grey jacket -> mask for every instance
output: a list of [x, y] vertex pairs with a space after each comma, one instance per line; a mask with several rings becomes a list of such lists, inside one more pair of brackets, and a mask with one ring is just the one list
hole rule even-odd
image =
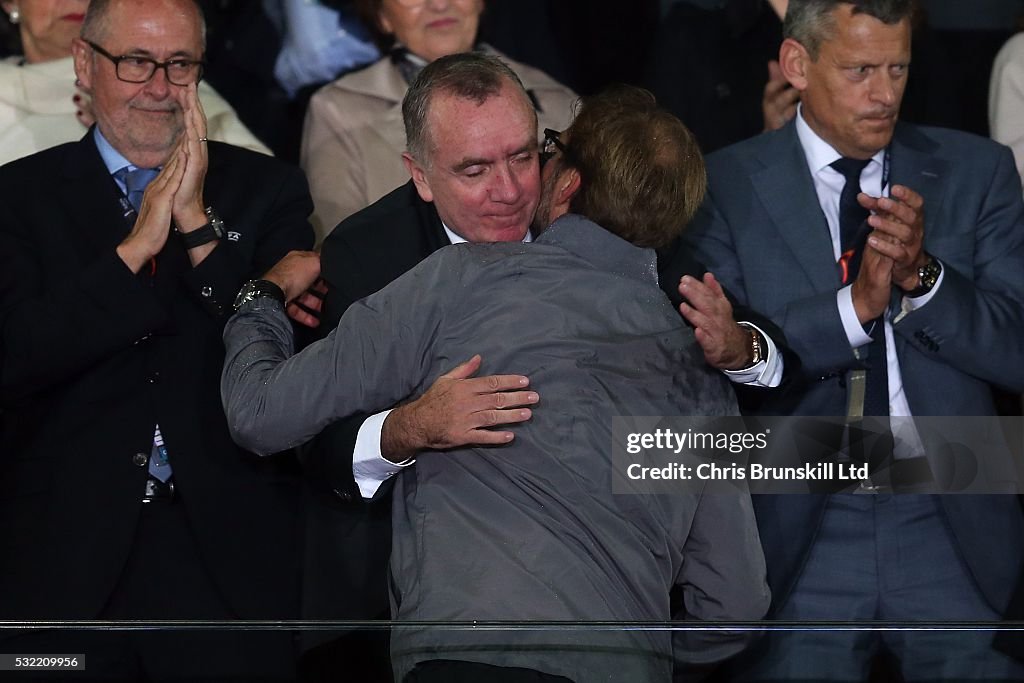
[[[657, 286], [654, 252], [633, 246], [577, 215], [561, 218], [533, 244], [459, 245], [441, 250], [383, 290], [352, 306], [329, 337], [290, 359], [290, 330], [276, 303], [249, 304], [227, 325], [223, 394], [231, 428], [245, 447], [266, 454], [307, 440], [330, 421], [359, 409], [381, 409], [423, 392], [441, 374], [478, 352], [484, 357], [483, 372], [524, 373], [543, 398], [530, 422], [515, 428], [516, 440], [503, 448], [468, 448], [424, 455], [396, 481], [391, 585], [394, 616], [399, 620], [649, 621], [670, 619], [669, 589], [681, 584], [688, 619], [741, 620], [761, 618], [768, 605], [764, 566], [748, 497], [697, 493], [666, 496], [612, 494], [611, 417], [618, 415], [723, 415], [737, 412], [728, 382], [704, 364], [698, 345]], [[393, 633], [392, 655], [399, 680], [420, 659], [447, 658], [532, 668], [578, 680], [669, 680], [674, 645], [666, 632], [582, 629], [471, 630], [398, 628]], [[677, 658], [708, 663], [732, 655], [745, 644], [745, 635], [719, 632], [676, 641]]]

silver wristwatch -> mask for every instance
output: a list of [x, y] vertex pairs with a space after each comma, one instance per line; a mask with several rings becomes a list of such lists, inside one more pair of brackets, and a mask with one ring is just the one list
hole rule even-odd
[[284, 307], [285, 301], [285, 296], [283, 290], [276, 284], [268, 280], [259, 279], [249, 281], [242, 287], [237, 296], [234, 303], [234, 309], [236, 312], [244, 305], [249, 302], [262, 298], [270, 298], [276, 300]]

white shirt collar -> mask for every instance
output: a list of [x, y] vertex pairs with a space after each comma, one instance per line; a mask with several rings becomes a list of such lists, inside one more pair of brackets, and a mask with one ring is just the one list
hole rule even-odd
[[[450, 229], [447, 225], [442, 222], [442, 225], [451, 244], [457, 244], [467, 242], [467, 240]], [[528, 229], [522, 241], [524, 243], [528, 243], [532, 242], [532, 235]]]
[[[796, 126], [799, 139], [807, 160], [809, 168], [814, 176], [828, 167], [830, 171], [838, 173], [829, 165], [843, 156], [816, 133], [805, 120], [802, 114], [802, 104], [799, 103], [796, 118]], [[871, 159], [872, 165], [877, 164], [880, 169], [884, 162], [885, 148], [877, 152]]]

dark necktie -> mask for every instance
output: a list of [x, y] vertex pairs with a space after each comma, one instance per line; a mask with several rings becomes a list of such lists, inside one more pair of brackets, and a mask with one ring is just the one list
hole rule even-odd
[[870, 228], [865, 222], [870, 213], [857, 202], [857, 195], [861, 192], [860, 176], [870, 160], [862, 160], [843, 157], [829, 165], [846, 179], [839, 201], [839, 217], [841, 252], [839, 263], [840, 276], [843, 286], [855, 281], [860, 266], [861, 256]]
[[[831, 167], [845, 177], [845, 183], [840, 196], [839, 213], [841, 252], [838, 268], [841, 281], [844, 286], [856, 280], [867, 239], [872, 229], [866, 221], [870, 213], [857, 202], [857, 195], [861, 192], [860, 181], [861, 174], [870, 161], [843, 157], [832, 163]], [[867, 416], [887, 416], [889, 412], [884, 321], [884, 315], [870, 323], [872, 342], [867, 346], [865, 358], [862, 352], [861, 359], [865, 366], [865, 388], [863, 414]]]

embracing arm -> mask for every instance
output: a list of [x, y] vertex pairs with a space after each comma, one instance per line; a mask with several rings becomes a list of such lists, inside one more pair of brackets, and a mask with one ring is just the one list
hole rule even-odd
[[[222, 400], [234, 440], [247, 449], [263, 456], [303, 444], [332, 422], [360, 410], [385, 408], [407, 397], [422, 380], [426, 369], [426, 348], [443, 316], [443, 296], [424, 296], [423, 291], [438, 294], [443, 284], [438, 281], [436, 270], [426, 263], [378, 293], [351, 306], [331, 334], [293, 356], [292, 331], [283, 307], [276, 301], [265, 297], [248, 303], [228, 322], [224, 332], [226, 356], [222, 379]], [[282, 287], [289, 300], [305, 290], [305, 285], [297, 288]], [[298, 258], [316, 258], [316, 254], [298, 254]]]
[[[330, 424], [300, 452], [304, 469], [312, 481], [346, 501], [375, 497], [382, 484], [406, 465], [411, 464], [420, 450], [450, 448], [462, 445], [503, 443], [512, 438], [512, 432], [485, 428], [528, 420], [531, 412], [524, 407], [540, 400], [536, 394], [525, 390], [529, 380], [517, 375], [476, 376], [481, 360], [474, 358], [446, 370], [423, 395], [397, 406], [387, 405], [390, 410], [374, 414], [360, 412]], [[328, 286], [321, 327], [325, 332], [333, 329], [358, 296], [378, 275], [370, 276], [364, 272], [366, 258], [359, 258], [340, 235], [336, 235], [324, 245], [324, 279]]]

